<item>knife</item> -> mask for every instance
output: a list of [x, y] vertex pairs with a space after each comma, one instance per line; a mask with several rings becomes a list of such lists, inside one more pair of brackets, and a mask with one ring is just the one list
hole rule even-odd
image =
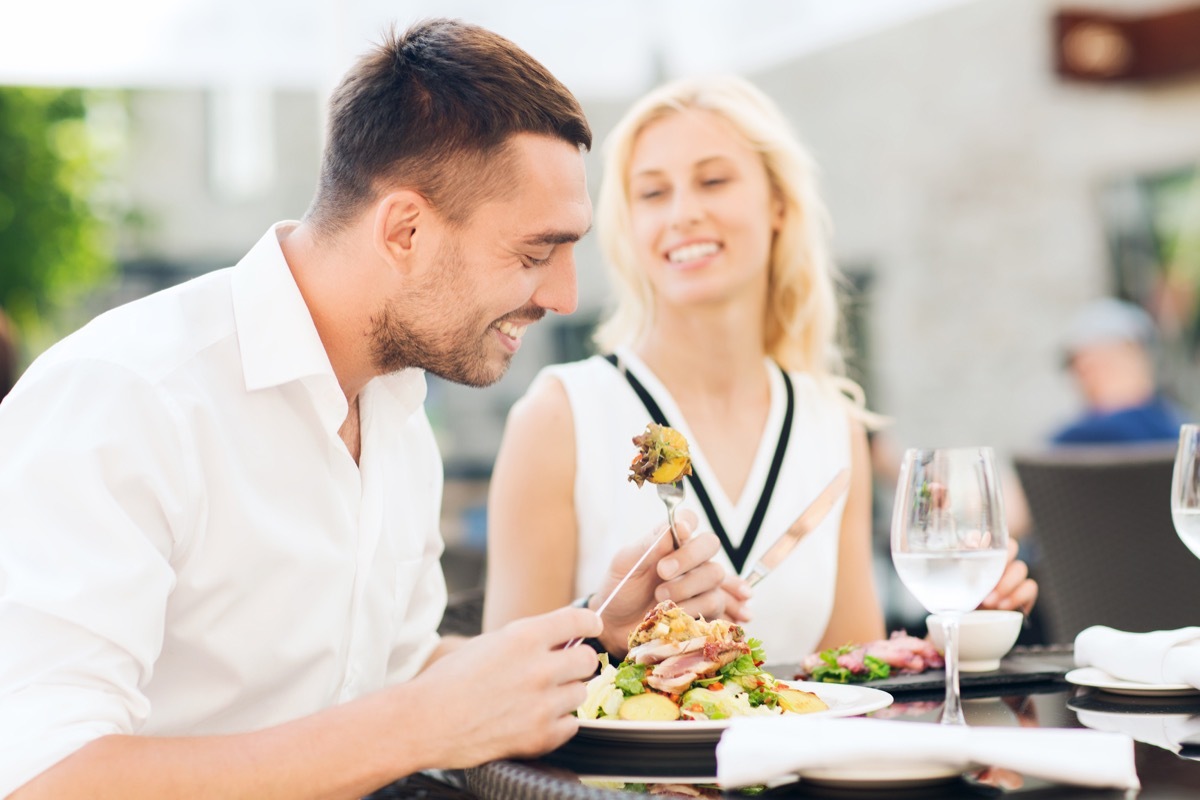
[[751, 586], [756, 585], [784, 560], [804, 537], [819, 525], [837, 501], [848, 489], [850, 473], [848, 468], [842, 468], [830, 482], [783, 534], [754, 565], [746, 577], [747, 583]]

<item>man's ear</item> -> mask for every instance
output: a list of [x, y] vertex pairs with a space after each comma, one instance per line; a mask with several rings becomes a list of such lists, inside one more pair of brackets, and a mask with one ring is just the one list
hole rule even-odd
[[373, 243], [378, 254], [388, 265], [406, 272], [413, 260], [412, 256], [421, 238], [418, 232], [422, 223], [428, 218], [431, 209], [421, 195], [411, 190], [399, 190], [388, 194], [376, 202], [373, 230]]

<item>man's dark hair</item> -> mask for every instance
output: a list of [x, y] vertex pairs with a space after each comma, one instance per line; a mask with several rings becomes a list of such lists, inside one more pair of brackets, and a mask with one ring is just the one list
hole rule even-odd
[[399, 37], [393, 30], [381, 45], [360, 59], [335, 90], [330, 100], [328, 134], [317, 191], [307, 218], [321, 231], [337, 231], [385, 190], [401, 185], [417, 191], [455, 225], [464, 222], [480, 201], [496, 196], [508, 181], [510, 161], [505, 150], [510, 137], [519, 133], [543, 134], [589, 150], [592, 134], [578, 101], [546, 68], [509, 40], [482, 28], [453, 20], [435, 19], [416, 24]]

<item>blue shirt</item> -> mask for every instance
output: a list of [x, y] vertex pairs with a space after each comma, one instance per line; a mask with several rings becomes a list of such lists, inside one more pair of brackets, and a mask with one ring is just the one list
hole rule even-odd
[[1109, 412], [1090, 412], [1057, 432], [1052, 438], [1054, 444], [1116, 444], [1160, 441], [1177, 439], [1180, 427], [1186, 420], [1182, 411], [1161, 396], [1157, 395], [1140, 405]]

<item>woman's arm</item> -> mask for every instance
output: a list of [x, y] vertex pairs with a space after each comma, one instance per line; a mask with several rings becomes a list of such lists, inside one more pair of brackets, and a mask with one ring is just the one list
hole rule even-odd
[[822, 650], [852, 642], [862, 643], [882, 638], [885, 634], [885, 625], [875, 585], [872, 548], [871, 507], [872, 474], [866, 434], [860, 422], [850, 420], [851, 453], [851, 481], [839, 537], [838, 563], [833, 613], [818, 649]]
[[489, 488], [487, 573], [483, 627], [488, 632], [514, 620], [563, 606], [573, 601], [578, 532], [574, 502], [575, 459], [576, 453], [573, 416], [565, 389], [557, 379], [539, 380], [510, 411]]

